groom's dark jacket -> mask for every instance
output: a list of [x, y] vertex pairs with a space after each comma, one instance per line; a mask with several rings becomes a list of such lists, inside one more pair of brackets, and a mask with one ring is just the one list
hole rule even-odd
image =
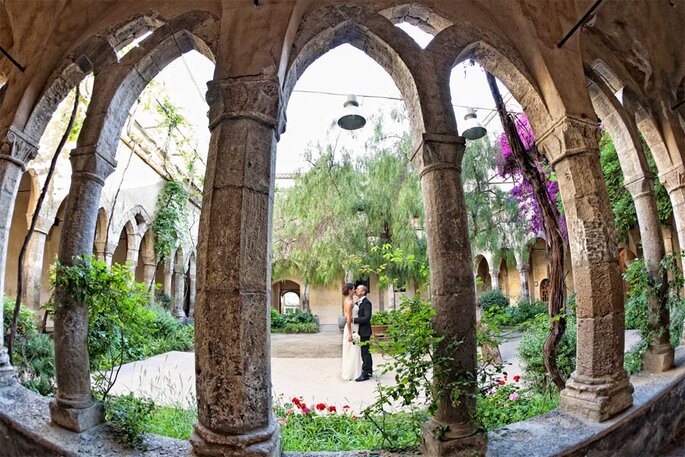
[[359, 328], [358, 333], [362, 338], [366, 337], [370, 337], [372, 334], [371, 323], [372, 309], [372, 305], [367, 297], [363, 297], [358, 304], [359, 308], [358, 317], [354, 319], [354, 324], [359, 324]]

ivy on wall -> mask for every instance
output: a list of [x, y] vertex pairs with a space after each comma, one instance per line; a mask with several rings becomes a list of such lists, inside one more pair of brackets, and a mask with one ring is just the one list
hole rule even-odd
[[187, 223], [188, 217], [188, 206], [189, 196], [182, 182], [175, 180], [170, 180], [165, 182], [164, 186], [158, 198], [157, 209], [152, 225], [152, 229], [155, 236], [154, 250], [160, 262], [164, 262], [173, 256], [178, 246], [182, 244], [182, 234], [187, 231], [183, 229]]

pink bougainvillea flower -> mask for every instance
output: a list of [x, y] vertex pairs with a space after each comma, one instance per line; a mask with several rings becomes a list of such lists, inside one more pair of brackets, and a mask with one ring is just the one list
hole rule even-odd
[[510, 394], [509, 398], [511, 401], [515, 401], [519, 399], [520, 397], [518, 393], [516, 392], [514, 392]]
[[305, 406], [303, 406], [301, 410], [303, 414], [307, 414], [311, 413], [311, 410]]

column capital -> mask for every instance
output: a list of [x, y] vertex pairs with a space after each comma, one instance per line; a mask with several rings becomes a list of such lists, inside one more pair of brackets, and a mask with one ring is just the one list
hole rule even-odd
[[675, 166], [658, 176], [669, 194], [681, 188], [685, 187], [685, 166], [682, 164]]
[[114, 158], [107, 157], [99, 152], [97, 146], [83, 146], [72, 149], [70, 156], [71, 166], [72, 164], [73, 175], [80, 176], [99, 182], [103, 185], [106, 178], [116, 169], [117, 163]]
[[624, 186], [628, 191], [631, 195], [634, 200], [651, 196], [654, 192], [653, 184], [654, 178], [650, 175], [645, 175], [624, 184]]
[[548, 154], [552, 166], [559, 162], [571, 156], [590, 153], [599, 156], [599, 144], [600, 132], [597, 123], [584, 118], [572, 116], [562, 116], [556, 120], [537, 138], [537, 142]]
[[39, 148], [39, 143], [13, 126], [4, 130], [0, 131], [0, 160], [7, 160], [15, 164], [20, 167], [22, 171], [26, 169], [26, 164], [37, 156]]
[[461, 164], [465, 149], [465, 141], [464, 137], [453, 135], [447, 135], [425, 132], [422, 136], [422, 142], [414, 153], [411, 159], [421, 176], [436, 170], [451, 169], [461, 172]]
[[223, 121], [229, 119], [251, 119], [261, 123], [275, 130], [277, 137], [284, 131], [285, 121], [285, 114], [283, 109], [281, 88], [279, 79], [277, 75], [260, 75], [256, 76], [247, 76], [214, 80], [208, 83], [207, 101], [210, 108], [209, 113], [209, 125], [210, 131]]
[[[39, 214], [36, 223], [34, 231], [48, 236], [50, 230], [55, 222], [55, 218], [49, 218]], [[27, 222], [30, 227], [30, 225], [33, 217], [33, 213], [27, 216]]]

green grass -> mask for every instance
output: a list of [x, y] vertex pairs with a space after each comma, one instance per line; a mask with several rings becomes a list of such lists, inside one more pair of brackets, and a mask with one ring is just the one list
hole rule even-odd
[[193, 409], [184, 409], [175, 407], [161, 406], [155, 409], [152, 413], [149, 421], [147, 431], [151, 433], [174, 438], [185, 440], [189, 438], [193, 430], [193, 426], [197, 419], [197, 412]]

